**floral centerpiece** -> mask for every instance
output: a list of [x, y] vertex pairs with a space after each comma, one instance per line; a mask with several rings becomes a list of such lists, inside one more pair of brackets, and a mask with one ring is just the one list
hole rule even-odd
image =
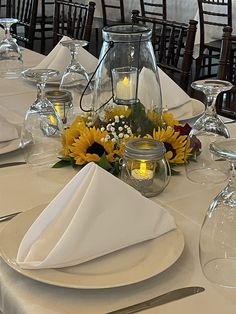
[[164, 143], [166, 150], [166, 157], [171, 167], [172, 174], [176, 174], [175, 166], [184, 164], [191, 159], [195, 159], [200, 150], [201, 144], [197, 139], [191, 142], [188, 136], [192, 128], [187, 124], [183, 125], [177, 120], [173, 116], [170, 112], [164, 112], [161, 117], [153, 111], [145, 111], [143, 106], [140, 102], [136, 107], [134, 112], [128, 106], [118, 106], [106, 111], [106, 117], [101, 121], [99, 117], [95, 118], [90, 114], [78, 115], [72, 124], [64, 131], [62, 143], [63, 146], [61, 159], [53, 167], [61, 167], [70, 165], [74, 167], [83, 166], [90, 162], [95, 162], [103, 168], [115, 174], [119, 174], [119, 166], [127, 141], [132, 138], [141, 137], [153, 138]]

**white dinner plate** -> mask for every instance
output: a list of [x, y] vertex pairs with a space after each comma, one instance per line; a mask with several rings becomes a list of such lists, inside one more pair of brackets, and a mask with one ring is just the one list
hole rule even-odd
[[21, 146], [21, 140], [20, 138], [21, 128], [17, 126], [17, 133], [18, 131], [19, 138], [4, 142], [0, 142], [0, 155], [3, 154], [11, 152], [16, 150], [20, 148]]
[[[47, 80], [46, 85], [51, 86], [59, 86], [61, 81], [61, 76], [53, 78], [50, 78]], [[28, 77], [22, 76], [22, 78], [29, 82], [33, 83], [31, 84], [36, 84], [36, 80], [32, 78]], [[78, 85], [78, 82], [73, 82], [69, 84], [68, 83], [68, 88], [73, 87]], [[91, 74], [93, 73], [89, 74], [89, 75], [93, 75]], [[95, 79], [91, 80], [94, 81], [94, 80]]]
[[0, 248], [1, 256], [8, 265], [18, 272], [35, 280], [53, 285], [72, 288], [93, 289], [109, 288], [123, 286], [139, 282], [152, 277], [162, 272], [172, 265], [180, 256], [184, 247], [184, 238], [182, 232], [178, 229], [169, 232], [156, 239], [147, 241], [115, 252], [82, 264], [76, 266], [54, 269], [47, 269], [31, 270], [21, 269], [16, 263], [16, 258], [19, 245], [24, 235], [30, 226], [42, 210], [42, 207], [37, 207], [19, 215], [13, 219], [5, 226], [0, 235]]
[[0, 143], [0, 155], [3, 154], [11, 152], [16, 150], [20, 148], [21, 146], [21, 142], [19, 137], [18, 139], [16, 139], [9, 141]]
[[201, 101], [192, 98], [189, 102], [185, 103], [184, 105], [177, 108], [171, 109], [170, 112], [172, 112], [175, 118], [181, 122], [182, 123], [193, 122], [191, 121], [195, 120], [203, 114], [205, 110], [205, 106]]

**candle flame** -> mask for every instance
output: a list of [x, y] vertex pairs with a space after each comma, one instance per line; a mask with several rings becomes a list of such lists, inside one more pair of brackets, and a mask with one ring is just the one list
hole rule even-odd
[[123, 80], [123, 84], [126, 86], [130, 85], [129, 84], [129, 80], [127, 76], [125, 76]]
[[140, 165], [140, 174], [145, 175], [146, 175], [147, 170], [147, 166], [145, 161], [143, 160], [141, 160]]

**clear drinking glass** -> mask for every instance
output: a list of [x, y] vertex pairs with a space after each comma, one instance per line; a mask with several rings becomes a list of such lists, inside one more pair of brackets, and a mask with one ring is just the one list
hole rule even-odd
[[49, 77], [53, 77], [59, 75], [58, 71], [47, 69], [36, 69], [38, 70], [28, 69], [22, 73], [25, 78], [37, 80], [37, 99], [28, 109], [25, 116], [21, 139], [22, 148], [25, 148], [25, 157], [27, 163], [33, 166], [41, 166], [45, 165], [50, 166], [54, 164], [57, 160], [58, 155], [61, 149], [61, 138], [63, 130], [63, 124], [53, 104], [45, 97], [44, 92], [45, 85]]
[[230, 136], [227, 128], [223, 121], [217, 116], [215, 105], [217, 97], [220, 93], [230, 90], [232, 88], [232, 84], [226, 81], [209, 79], [207, 80], [202, 80], [193, 82], [191, 87], [204, 93], [206, 97], [206, 108], [204, 114], [195, 122], [189, 135], [192, 147], [196, 144], [196, 141], [200, 140], [200, 153], [195, 161], [190, 160], [185, 166], [187, 178], [194, 182], [202, 184], [217, 183], [223, 182], [228, 178], [229, 172], [229, 165], [225, 160], [214, 156], [209, 149], [209, 145], [213, 142], [221, 138], [227, 138]]
[[[86, 86], [90, 78], [88, 74], [85, 69], [79, 61], [79, 52], [80, 48], [88, 45], [88, 42], [83, 40], [68, 40], [60, 42], [60, 44], [66, 47], [70, 50], [71, 56], [71, 61], [63, 73], [62, 78], [60, 84], [60, 90], [67, 90], [71, 92], [73, 100], [74, 111], [78, 111], [80, 97]], [[90, 83], [87, 89], [87, 93], [90, 94], [92, 90]]]
[[201, 266], [204, 274], [208, 280], [217, 284], [228, 287], [236, 287], [236, 206], [236, 138], [214, 142], [210, 146], [210, 151], [219, 158], [226, 159], [231, 165], [231, 175], [228, 184], [213, 200], [207, 212], [201, 229], [200, 238], [199, 251]]
[[0, 24], [4, 27], [5, 33], [5, 35], [3, 39], [0, 43], [0, 77], [10, 79], [14, 79], [19, 77], [20, 76], [23, 69], [23, 59], [22, 54], [18, 45], [17, 44], [15, 39], [13, 39], [10, 33], [10, 29], [12, 25], [18, 22], [18, 20], [13, 18], [1, 18], [0, 20]]

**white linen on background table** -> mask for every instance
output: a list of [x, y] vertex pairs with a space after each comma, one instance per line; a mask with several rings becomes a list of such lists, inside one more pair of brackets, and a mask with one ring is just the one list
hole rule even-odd
[[[212, 41], [222, 39], [223, 32], [223, 28], [222, 26], [218, 26], [206, 25], [205, 28], [205, 43], [208, 43]], [[198, 9], [198, 7], [194, 16], [194, 20], [198, 21], [198, 25], [196, 34], [194, 52], [194, 57], [197, 58], [199, 54], [200, 36], [199, 14], [199, 13]], [[236, 0], [232, 0], [232, 23], [233, 31], [232, 33], [234, 34], [236, 30]], [[223, 12], [216, 5], [215, 10], [212, 5], [208, 4], [210, 5], [206, 5], [203, 7], [207, 10], [208, 6], [211, 11], [213, 7], [213, 12], [219, 13], [219, 9], [221, 12], [227, 14], [227, 9], [225, 5], [225, 9]], [[216, 17], [212, 16], [211, 19], [212, 20], [216, 19], [215, 20], [216, 22], [220, 22], [225, 21], [225, 16], [223, 19], [217, 16]]]
[[[168, 1], [167, 2], [167, 19], [179, 22], [187, 22], [195, 16], [197, 8], [197, 1], [195, 0], [170, 0]], [[124, 0], [125, 18], [127, 23], [128, 21], [129, 23], [131, 15], [131, 11], [134, 9], [140, 10], [140, 1], [138, 0]], [[102, 17], [102, 10], [101, 1], [99, 0], [93, 0], [96, 4], [95, 11], [95, 17]], [[119, 14], [117, 14], [118, 10], [109, 10], [108, 20], [116, 20], [120, 18]], [[88, 0], [83, 0], [84, 3], [88, 3]], [[117, 5], [117, 1], [113, 0], [115, 5]], [[151, 1], [155, 2], [155, 0]]]

